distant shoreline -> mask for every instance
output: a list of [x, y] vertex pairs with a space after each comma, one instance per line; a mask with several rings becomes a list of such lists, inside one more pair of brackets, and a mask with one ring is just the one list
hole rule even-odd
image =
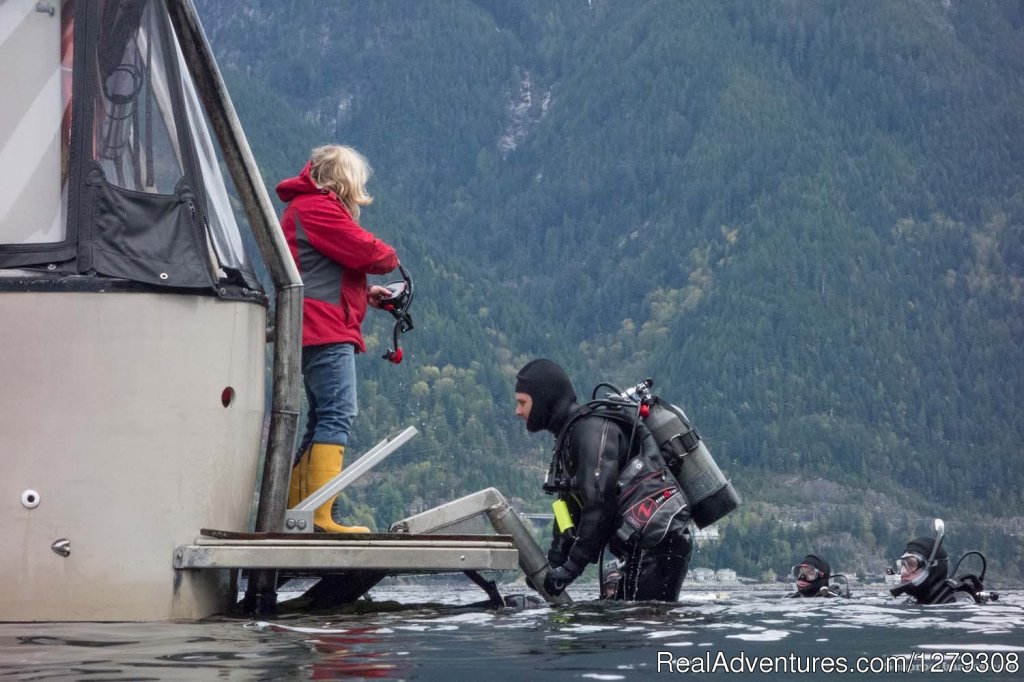
[[[697, 591], [701, 592], [714, 591], [739, 591], [768, 592], [777, 591], [783, 593], [792, 592], [796, 587], [791, 583], [748, 583], [737, 581], [726, 582], [710, 581], [694, 581], [686, 580], [682, 587], [682, 591]], [[851, 582], [850, 586], [851, 590], [860, 590], [886, 592], [890, 589], [889, 584], [882, 582], [863, 583]], [[986, 590], [1019, 590], [1024, 589], [1024, 584], [1013, 582], [986, 581]]]
[[[683, 582], [681, 592], [744, 592], [777, 593], [781, 596], [791, 593], [796, 589], [793, 583], [774, 582], [714, 581], [697, 581], [688, 579]], [[449, 583], [454, 579], [459, 583], [465, 577], [457, 573], [439, 573], [431, 575], [401, 576], [392, 576], [382, 579], [381, 584], [402, 584]], [[881, 580], [867, 583], [851, 582], [850, 589], [855, 592], [875, 592], [886, 595], [890, 586]], [[986, 581], [986, 590], [1002, 591], [1019, 590], [1024, 589], [1024, 584], [1013, 582]], [[525, 586], [525, 580], [521, 575], [511, 580], [497, 580], [497, 586], [504, 588], [517, 585]], [[575, 582], [577, 586], [588, 585], [597, 585], [597, 580], [586, 576]]]

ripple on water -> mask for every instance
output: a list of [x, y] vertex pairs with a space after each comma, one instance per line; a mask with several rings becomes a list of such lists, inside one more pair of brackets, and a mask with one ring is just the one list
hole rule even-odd
[[692, 635], [697, 633], [693, 630], [664, 630], [666, 631], [653, 632], [647, 633], [646, 637], [649, 639], [659, 639], [684, 635]]
[[920, 644], [917, 648], [930, 650], [951, 651], [981, 651], [994, 652], [998, 651], [1003, 652], [1024, 652], [1024, 646], [1020, 646], [1004, 644], [973, 644], [958, 643], [954, 644]]
[[726, 635], [726, 639], [738, 639], [746, 641], [755, 641], [764, 642], [781, 641], [791, 634], [788, 630], [767, 629], [745, 633], [741, 633]]

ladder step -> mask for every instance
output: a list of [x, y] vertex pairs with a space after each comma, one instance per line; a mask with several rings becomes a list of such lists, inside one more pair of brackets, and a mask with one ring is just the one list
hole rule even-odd
[[448, 536], [404, 536], [400, 534], [351, 536], [343, 533], [339, 538], [320, 539], [323, 534], [276, 534], [282, 537], [263, 537], [256, 539], [200, 537], [194, 544], [178, 546], [174, 553], [174, 567], [178, 569], [223, 569], [366, 570], [370, 569], [390, 572], [439, 572], [477, 570], [518, 570], [518, 553], [508, 536], [461, 536], [459, 540]]

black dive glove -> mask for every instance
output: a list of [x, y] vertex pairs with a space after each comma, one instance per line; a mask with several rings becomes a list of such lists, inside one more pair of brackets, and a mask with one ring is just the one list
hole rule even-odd
[[554, 597], [562, 593], [568, 585], [582, 573], [584, 566], [579, 565], [570, 557], [566, 562], [559, 566], [549, 570], [544, 580], [544, 590]]

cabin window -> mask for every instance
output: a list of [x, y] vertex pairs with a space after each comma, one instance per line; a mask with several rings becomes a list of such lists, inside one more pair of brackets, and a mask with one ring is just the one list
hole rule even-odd
[[221, 171], [222, 159], [214, 142], [211, 127], [205, 115], [193, 82], [179, 47], [176, 51], [184, 94], [185, 108], [193, 138], [202, 183], [206, 191], [208, 215], [211, 238], [219, 263], [223, 266], [250, 273], [252, 268], [245, 250], [229, 197], [226, 178]]
[[185, 173], [170, 89], [179, 85], [169, 84], [157, 11], [158, 2], [129, 3], [105, 0], [100, 13], [98, 48], [95, 55], [93, 102], [92, 158], [102, 167], [107, 182], [115, 186], [134, 191], [171, 195]]

